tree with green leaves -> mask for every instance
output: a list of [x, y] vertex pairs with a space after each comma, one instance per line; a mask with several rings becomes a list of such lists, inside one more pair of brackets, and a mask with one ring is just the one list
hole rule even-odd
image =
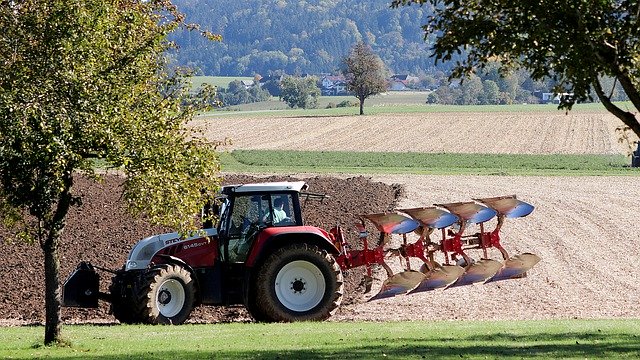
[[22, 239], [39, 244], [44, 254], [45, 286], [45, 344], [55, 344], [60, 338], [60, 295], [58, 246], [69, 210], [81, 203], [81, 195], [74, 192], [74, 178], [83, 174], [99, 179], [94, 160], [100, 159], [118, 169], [125, 177], [123, 194], [133, 215], [144, 216], [152, 223], [167, 225], [185, 232], [196, 227], [194, 215], [203, 203], [203, 196], [210, 196], [219, 189], [219, 163], [214, 145], [191, 132], [185, 125], [214, 92], [206, 86], [198, 96], [188, 98], [190, 85], [184, 83], [185, 72], [168, 72], [164, 54], [170, 46], [167, 35], [184, 24], [183, 17], [169, 1], [118, 0], [114, 1], [84, 0], [69, 2], [28, 0], [24, 1], [2, 1], [0, 8], [0, 152], [0, 218]]
[[349, 55], [343, 59], [343, 69], [347, 82], [347, 91], [353, 93], [355, 97], [359, 99], [359, 113], [363, 116], [364, 100], [371, 96], [378, 94], [387, 90], [387, 73], [384, 64], [378, 55], [374, 53], [371, 47], [362, 42], [358, 42], [351, 50]]
[[613, 103], [613, 92], [603, 86], [603, 79], [610, 76], [625, 93], [637, 111], [640, 111], [640, 3], [636, 1], [590, 0], [533, 2], [529, 1], [474, 0], [461, 2], [454, 0], [392, 0], [392, 7], [415, 4], [429, 5], [433, 12], [424, 25], [425, 37], [435, 37], [433, 49], [436, 61], [447, 61], [464, 52], [463, 59], [456, 65], [452, 76], [459, 78], [484, 67], [488, 62], [499, 61], [505, 69], [520, 67], [530, 70], [532, 78], [537, 80], [550, 77], [558, 84], [554, 91], [560, 94], [572, 94], [562, 97], [560, 108], [570, 109], [574, 103], [592, 99], [592, 90], [608, 111], [617, 117], [636, 134], [640, 137], [640, 123], [635, 113], [624, 109]]
[[316, 108], [320, 94], [320, 90], [317, 84], [317, 78], [312, 76], [303, 77], [285, 76], [280, 84], [281, 93], [280, 97], [292, 108], [301, 108], [305, 109], [310, 108]]

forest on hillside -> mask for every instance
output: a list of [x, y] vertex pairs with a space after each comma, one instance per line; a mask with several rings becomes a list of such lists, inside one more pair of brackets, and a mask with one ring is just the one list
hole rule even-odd
[[[435, 90], [428, 99], [429, 103], [452, 104], [502, 104], [538, 102], [542, 93], [552, 91], [555, 84], [549, 79], [533, 82], [526, 71], [517, 71], [507, 74], [499, 73], [497, 64], [490, 65], [482, 72], [460, 83], [450, 84], [448, 77], [457, 59], [436, 63], [429, 50], [434, 41], [433, 34], [425, 38], [422, 26], [433, 12], [431, 5], [390, 8], [391, 0], [241, 0], [233, 1], [211, 0], [172, 0], [185, 15], [187, 23], [197, 23], [204, 29], [223, 36], [222, 42], [209, 41], [197, 31], [179, 30], [172, 37], [179, 48], [170, 54], [177, 65], [191, 67], [199, 75], [222, 76], [253, 76], [321, 74], [339, 74], [344, 58], [358, 41], [364, 41], [380, 57], [391, 74], [407, 74], [418, 77], [420, 81], [408, 86], [420, 90]], [[603, 87], [612, 94], [612, 100], [622, 100], [626, 98], [611, 79], [603, 79]], [[244, 96], [245, 100], [231, 101], [227, 103], [260, 101], [264, 96], [257, 94], [253, 96]], [[220, 89], [230, 97], [240, 97], [231, 89]], [[236, 87], [245, 93], [244, 88]]]
[[[429, 40], [425, 41], [421, 26], [431, 11], [429, 5], [391, 9], [389, 0], [364, 1], [360, 0], [243, 0], [232, 1], [211, 0], [173, 0], [179, 9], [186, 14], [187, 22], [198, 23], [205, 29], [224, 36], [221, 43], [208, 41], [196, 32], [178, 31], [173, 39], [181, 49], [173, 55], [178, 64], [198, 69], [201, 75], [232, 76], [252, 76], [256, 74], [267, 75], [278, 72], [290, 74], [315, 74], [336, 72], [352, 46], [359, 40], [369, 44], [393, 73], [410, 73], [414, 75], [433, 73], [436, 67], [429, 51]], [[438, 69], [447, 72], [452, 64], [438, 64]]]

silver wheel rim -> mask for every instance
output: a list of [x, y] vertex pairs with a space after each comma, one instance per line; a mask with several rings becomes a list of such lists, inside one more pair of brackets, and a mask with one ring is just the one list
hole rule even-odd
[[175, 316], [182, 310], [185, 303], [185, 291], [183, 285], [178, 280], [172, 279], [168, 279], [161, 283], [156, 292], [156, 307], [161, 315], [168, 318]]
[[282, 268], [277, 274], [275, 284], [275, 289], [276, 295], [281, 304], [291, 311], [302, 312], [310, 310], [319, 304], [324, 296], [326, 288], [326, 283], [323, 275], [319, 268], [313, 264], [307, 261], [298, 260], [289, 263]]

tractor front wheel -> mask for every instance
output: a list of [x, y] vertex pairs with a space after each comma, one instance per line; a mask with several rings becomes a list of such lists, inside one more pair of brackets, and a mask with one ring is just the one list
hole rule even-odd
[[172, 324], [176, 325], [181, 324], [188, 318], [194, 306], [196, 295], [196, 287], [189, 271], [178, 265], [174, 265], [164, 264], [148, 270], [144, 277], [144, 282], [141, 287], [142, 297], [146, 303], [143, 311], [148, 322], [154, 324]]
[[338, 307], [342, 301], [343, 291], [343, 277], [339, 266], [331, 254], [315, 246], [306, 244], [296, 244], [279, 249], [269, 256], [261, 267], [253, 285], [255, 298], [251, 299], [250, 311], [259, 314], [257, 321], [289, 322], [298, 321], [319, 321], [328, 318]]

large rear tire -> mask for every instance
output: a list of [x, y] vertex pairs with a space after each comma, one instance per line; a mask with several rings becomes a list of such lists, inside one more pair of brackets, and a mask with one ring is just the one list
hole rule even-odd
[[178, 265], [170, 265], [166, 264], [149, 269], [144, 276], [140, 289], [140, 294], [139, 298], [144, 299], [143, 316], [147, 323], [156, 324], [171, 324], [176, 325], [184, 323], [189, 316], [194, 306], [196, 295], [196, 287], [189, 271]]
[[252, 304], [248, 307], [250, 311], [258, 321], [277, 322], [312, 321], [320, 321], [328, 318], [336, 311], [342, 301], [343, 293], [343, 277], [339, 266], [333, 257], [327, 251], [320, 249], [316, 246], [305, 244], [295, 244], [277, 250], [269, 256], [259, 269], [252, 287], [256, 296], [249, 300]]

